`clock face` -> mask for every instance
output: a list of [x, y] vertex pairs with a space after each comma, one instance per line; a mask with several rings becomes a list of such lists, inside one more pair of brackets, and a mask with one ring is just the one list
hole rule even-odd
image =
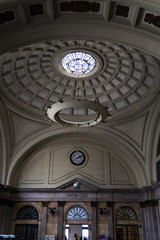
[[76, 165], [80, 165], [84, 163], [85, 161], [85, 155], [82, 151], [78, 150], [76, 150], [72, 152], [70, 156], [70, 160], [72, 164]]

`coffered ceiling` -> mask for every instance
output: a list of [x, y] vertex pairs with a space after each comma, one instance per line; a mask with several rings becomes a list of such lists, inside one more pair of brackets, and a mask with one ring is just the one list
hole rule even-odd
[[[44, 116], [49, 106], [59, 101], [64, 101], [74, 99], [86, 99], [99, 102], [108, 108], [108, 110], [113, 117], [117, 115], [135, 109], [137, 103], [139, 108], [154, 98], [159, 88], [159, 66], [154, 58], [142, 52], [127, 46], [104, 41], [92, 40], [57, 40], [34, 44], [19, 48], [5, 54], [0, 57], [1, 69], [1, 88], [6, 98], [12, 103], [16, 103], [16, 108], [22, 108], [38, 115]], [[74, 78], [70, 76], [65, 75], [65, 72], [60, 71], [59, 66], [62, 63], [58, 60], [68, 51], [72, 51], [73, 49], [87, 51], [98, 54], [100, 59], [100, 70], [91, 76], [82, 78], [78, 77]], [[69, 109], [64, 114], [76, 115], [76, 111]], [[85, 113], [83, 109], [78, 115], [88, 115], [93, 113], [89, 110]]]
[[[157, 39], [160, 26], [159, 22], [158, 7], [152, 2], [145, 4], [140, 0], [134, 4], [129, 1], [125, 2], [107, 1], [56, 1], [48, 0], [46, 1], [21, 1], [14, 3], [14, 1], [1, 1], [0, 24], [2, 35], [0, 51], [4, 53], [0, 56], [1, 68], [1, 90], [9, 103], [16, 103], [16, 108], [23, 110], [34, 116], [45, 116], [48, 107], [52, 104], [60, 100], [76, 99], [76, 98], [93, 100], [100, 103], [107, 107], [113, 118], [135, 110], [137, 104], [139, 109], [151, 101], [157, 94], [159, 87], [159, 68], [157, 54], [159, 54], [159, 48], [151, 57], [152, 46], [147, 44], [140, 39], [137, 38], [138, 34], [151, 37], [154, 34]], [[74, 79], [62, 73], [59, 69], [60, 64], [59, 60], [61, 56], [73, 49], [77, 50], [81, 49], [95, 53], [100, 57], [100, 63], [101, 69], [90, 77], [79, 79]], [[95, 28], [106, 27], [106, 33], [101, 36], [95, 33], [92, 26], [95, 22]], [[63, 37], [61, 32], [62, 38], [58, 39], [59, 31], [55, 31], [54, 27], [56, 26], [61, 28], [63, 23], [67, 23], [67, 28], [63, 30]], [[85, 35], [80, 38], [81, 33], [90, 26], [90, 36]], [[80, 115], [92, 115], [91, 111], [87, 111], [82, 110]], [[128, 40], [125, 32], [126, 41], [123, 40], [123, 29], [128, 31]], [[68, 110], [64, 113], [70, 116], [75, 114], [73, 110]], [[130, 32], [136, 34], [135, 39], [131, 39]], [[117, 27], [118, 31], [112, 32]], [[77, 23], [77, 30], [74, 29]], [[25, 36], [22, 35], [25, 29]], [[73, 28], [71, 32], [69, 26]], [[121, 34], [118, 30], [122, 30]], [[12, 35], [12, 42], [10, 36], [10, 35]], [[141, 51], [142, 44], [144, 46]], [[73, 36], [68, 37], [68, 34]]]

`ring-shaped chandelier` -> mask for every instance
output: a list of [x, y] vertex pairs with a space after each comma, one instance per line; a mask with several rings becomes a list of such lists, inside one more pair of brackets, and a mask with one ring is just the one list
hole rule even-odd
[[[95, 102], [88, 100], [68, 100], [70, 101], [58, 102], [52, 105], [50, 106], [52, 107], [48, 108], [47, 113], [48, 116], [51, 120], [64, 126], [73, 127], [91, 127], [105, 120], [110, 115], [107, 109], [102, 105], [96, 102]], [[70, 109], [80, 109], [82, 108], [88, 110], [88, 109], [92, 110], [96, 113], [96, 117], [93, 118], [93, 119], [81, 122], [76, 121], [74, 122], [66, 120], [63, 119], [60, 115], [60, 114], [63, 110]]]

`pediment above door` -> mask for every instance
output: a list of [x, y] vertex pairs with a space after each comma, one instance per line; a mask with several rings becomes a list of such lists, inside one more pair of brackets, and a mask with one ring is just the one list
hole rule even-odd
[[[85, 181], [78, 178], [77, 178], [75, 179], [74, 179], [63, 185], [62, 185], [55, 190], [67, 190], [65, 191], [69, 190], [78, 191], [76, 190], [81, 191], [96, 191], [99, 189], [97, 188], [93, 185]], [[74, 184], [78, 182], [79, 184], [79, 188], [75, 188], [75, 185]]]

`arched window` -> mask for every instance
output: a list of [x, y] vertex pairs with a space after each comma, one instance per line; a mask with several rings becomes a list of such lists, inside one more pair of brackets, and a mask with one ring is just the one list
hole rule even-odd
[[117, 213], [117, 217], [116, 215], [117, 220], [137, 220], [137, 216], [135, 212], [132, 208], [127, 206], [124, 206], [120, 208], [119, 209]]
[[131, 207], [127, 206], [123, 206], [118, 209], [116, 216], [116, 240], [128, 239], [132, 239], [137, 240], [139, 239], [139, 231], [137, 221], [138, 220], [136, 212]]
[[[15, 235], [17, 239], [30, 240], [30, 239], [35, 240], [39, 239], [38, 238], [38, 222], [39, 216], [38, 212], [35, 207], [28, 205], [27, 205], [23, 207], [19, 209], [19, 210], [17, 213], [16, 218]], [[28, 220], [25, 222], [25, 225], [23, 220]]]
[[82, 207], [77, 205], [78, 206], [74, 206], [69, 209], [66, 215], [66, 219], [69, 220], [88, 220], [88, 214], [86, 210], [84, 210], [86, 209]]
[[28, 205], [23, 207], [18, 211], [16, 218], [17, 219], [38, 219], [39, 215], [38, 217], [38, 213], [36, 209], [37, 208], [35, 208], [32, 206]]

